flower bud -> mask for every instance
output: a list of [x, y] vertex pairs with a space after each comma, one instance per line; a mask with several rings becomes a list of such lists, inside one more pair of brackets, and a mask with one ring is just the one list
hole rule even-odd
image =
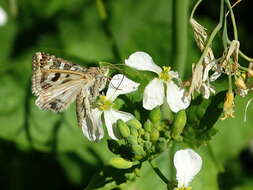
[[138, 130], [136, 128], [132, 127], [130, 127], [130, 134], [137, 137], [139, 136]]
[[251, 70], [248, 70], [248, 76], [249, 78], [253, 77], [253, 70], [249, 69]]
[[141, 128], [137, 130], [139, 131], [138, 132], [140, 136], [143, 136], [145, 134], [145, 130], [142, 128]]
[[150, 139], [150, 133], [146, 132], [145, 131], [144, 138], [145, 140], [149, 141]]
[[116, 157], [112, 158], [109, 162], [109, 166], [110, 165], [115, 168], [120, 169], [127, 169], [132, 167], [133, 166], [133, 162], [132, 162], [120, 157]]
[[150, 139], [152, 142], [156, 142], [159, 138], [160, 134], [158, 130], [154, 128], [151, 132], [150, 135]]
[[247, 87], [243, 79], [241, 78], [237, 78], [235, 81], [235, 85], [240, 89], [247, 89]]
[[127, 142], [132, 145], [138, 144], [137, 139], [137, 138], [138, 137], [131, 135], [127, 137]]
[[119, 132], [123, 138], [126, 138], [130, 135], [130, 131], [127, 125], [123, 120], [119, 119], [117, 122], [117, 127], [119, 131]]
[[144, 128], [147, 132], [151, 132], [153, 128], [153, 125], [151, 121], [149, 120], [147, 120], [144, 124]]
[[171, 125], [174, 119], [174, 115], [169, 106], [167, 102], [166, 102], [161, 106], [162, 118], [164, 120], [170, 121], [169, 122]]
[[142, 128], [142, 124], [136, 119], [132, 119], [126, 122], [127, 125], [136, 129], [138, 129]]
[[157, 107], [155, 108], [150, 112], [149, 116], [150, 120], [154, 123], [160, 122], [161, 120], [162, 114], [160, 108], [161, 107]]
[[132, 148], [134, 155], [135, 153], [135, 158], [138, 160], [142, 159], [145, 155], [146, 157], [146, 152], [144, 150], [142, 146], [138, 145], [133, 145]]
[[159, 138], [156, 144], [156, 152], [160, 153], [163, 152], [167, 149], [167, 144], [166, 139], [162, 137], [163, 138]]
[[182, 133], [187, 120], [187, 116], [185, 110], [182, 110], [178, 112], [173, 123], [172, 130], [172, 136], [174, 139], [178, 139], [176, 138], [180, 137], [181, 133]]
[[152, 146], [152, 143], [150, 141], [146, 141], [145, 140], [144, 145], [145, 150], [150, 151]]

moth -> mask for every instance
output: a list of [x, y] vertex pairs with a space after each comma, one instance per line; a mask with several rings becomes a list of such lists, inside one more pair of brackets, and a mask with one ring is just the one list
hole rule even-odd
[[91, 134], [96, 134], [99, 130], [94, 124], [91, 113], [92, 105], [96, 99], [100, 95], [100, 91], [101, 91], [105, 88], [108, 78], [107, 76], [109, 71], [108, 67], [94, 67], [86, 68], [57, 57], [42, 52], [38, 52], [33, 56], [32, 63], [33, 68], [32, 75], [32, 90], [33, 94], [37, 97], [35, 104], [40, 108], [44, 110], [49, 110], [55, 112], [61, 112], [65, 110], [72, 102], [76, 100], [76, 112], [78, 124], [79, 127], [83, 127], [83, 125], [87, 125], [91, 132]]

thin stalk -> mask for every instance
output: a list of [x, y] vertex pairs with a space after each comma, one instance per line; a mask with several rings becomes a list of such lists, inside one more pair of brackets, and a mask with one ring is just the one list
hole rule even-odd
[[234, 40], [238, 40], [238, 36], [237, 27], [236, 23], [235, 18], [232, 7], [229, 0], [225, 0], [226, 3], [228, 7], [231, 17], [231, 19], [233, 27], [234, 36]]
[[165, 175], [164, 177], [164, 175], [157, 166], [154, 162], [155, 161], [150, 160], [149, 162], [152, 168], [157, 175], [161, 178], [164, 183], [168, 184], [169, 182], [169, 181]]
[[189, 0], [173, 0], [173, 12], [173, 16], [172, 39], [172, 44], [173, 50], [171, 58], [171, 63], [174, 68], [179, 72], [182, 77], [184, 77], [186, 63], [187, 53], [187, 37], [188, 31], [187, 33], [188, 25], [188, 16]]
[[[253, 62], [253, 58], [250, 57], [245, 54], [240, 50], [239, 49], [239, 54], [242, 58], [246, 60], [246, 61]], [[227, 40], [227, 43], [230, 44], [231, 44], [231, 42], [228, 38]]]
[[222, 27], [224, 12], [224, 2], [225, 1], [221, 0], [220, 11], [220, 15], [219, 22], [215, 28], [212, 32], [209, 38], [202, 54], [197, 64], [202, 64], [202, 63], [208, 52], [208, 48], [209, 48], [213, 40], [216, 35], [220, 30]]
[[194, 13], [195, 15], [195, 12], [199, 5], [203, 0], [198, 0], [198, 1], [194, 6], [191, 13], [190, 18], [190, 20], [193, 19]]

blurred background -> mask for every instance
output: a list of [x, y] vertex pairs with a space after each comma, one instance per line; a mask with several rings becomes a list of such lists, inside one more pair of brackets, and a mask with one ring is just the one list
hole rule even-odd
[[[147, 51], [158, 65], [170, 65], [170, 59], [173, 54], [172, 35], [172, 0], [121, 0], [116, 1], [110, 0], [104, 1], [108, 13], [106, 18], [99, 14], [96, 0], [0, 0], [0, 6], [6, 13], [6, 21], [0, 25], [0, 189], [7, 190], [19, 190], [42, 189], [52, 190], [83, 189], [87, 186], [93, 175], [101, 169], [112, 155], [107, 148], [105, 137], [100, 143], [91, 143], [83, 136], [82, 132], [77, 126], [74, 104], [63, 113], [57, 114], [40, 110], [34, 104], [35, 98], [31, 93], [31, 61], [34, 53], [40, 51], [46, 52], [66, 59], [84, 66], [97, 65], [97, 61], [108, 61], [114, 63], [121, 63], [132, 53], [136, 51]], [[220, 130], [210, 143], [214, 150], [208, 150], [207, 146], [203, 146], [197, 151], [203, 156], [204, 164], [200, 173], [195, 179], [192, 185], [194, 190], [253, 190], [253, 105], [250, 105], [247, 114], [247, 121], [243, 122], [245, 107], [252, 96], [250, 93], [245, 99], [236, 97], [236, 109], [235, 118], [216, 122], [216, 128]], [[241, 50], [249, 56], [253, 56], [253, 23], [250, 19], [253, 6], [253, 1], [242, 1], [234, 9], [238, 25], [239, 37], [241, 44]], [[219, 16], [219, 1], [205, 0], [197, 11], [195, 18], [210, 31], [216, 26]], [[163, 183], [145, 163], [141, 171], [142, 176], [122, 189], [135, 189], [142, 190], [163, 189], [167, 188]], [[187, 77], [191, 74], [191, 64], [197, 61], [200, 53], [194, 41], [192, 31], [189, 24], [188, 37], [187, 68]], [[169, 173], [168, 151], [158, 158], [159, 165], [165, 174]], [[222, 50], [221, 33], [213, 46], [216, 57], [221, 56]], [[216, 85], [218, 89], [225, 89], [225, 79], [221, 78]], [[189, 12], [196, 1], [189, 1]], [[241, 60], [242, 64], [247, 65], [248, 63]]]

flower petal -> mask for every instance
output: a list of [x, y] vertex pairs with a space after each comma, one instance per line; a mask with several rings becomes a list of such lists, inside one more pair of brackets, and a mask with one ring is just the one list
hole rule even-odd
[[173, 78], [179, 79], [179, 75], [178, 72], [173, 71], [169, 71], [169, 75]]
[[200, 156], [195, 152], [191, 149], [183, 149], [185, 150], [180, 150], [175, 153], [174, 158], [174, 163], [176, 170], [176, 176], [178, 183], [178, 187], [188, 187], [190, 183], [193, 179], [196, 174], [200, 171], [202, 164], [202, 160]]
[[109, 136], [113, 139], [116, 140], [119, 138], [119, 134], [118, 133], [117, 128], [115, 128], [115, 125], [118, 119], [122, 119], [125, 122], [129, 120], [134, 118], [134, 116], [133, 115], [129, 113], [116, 110], [112, 109], [110, 110], [108, 110], [104, 111], [104, 115], [105, 125], [106, 125]]
[[87, 114], [85, 118], [83, 119], [82, 126], [82, 130], [85, 136], [91, 141], [97, 141], [101, 139], [104, 135], [104, 133], [102, 125], [101, 116], [102, 112], [100, 110], [96, 109], [92, 109], [90, 114]]
[[125, 60], [125, 64], [128, 65], [128, 66], [136, 69], [139, 70], [151, 71], [156, 73], [158, 74], [163, 71], [162, 70], [159, 66], [154, 63], [152, 57], [148, 54], [144, 52], [136, 52], [132, 54], [131, 54], [128, 59]]
[[109, 100], [114, 101], [119, 95], [123, 94], [127, 94], [137, 90], [139, 85], [139, 83], [137, 83], [129, 79], [125, 76], [121, 74], [116, 74], [118, 75], [114, 75], [110, 82], [106, 95], [106, 96]]
[[6, 24], [8, 17], [7, 19], [7, 15], [3, 8], [0, 7], [0, 26], [2, 26]]
[[151, 110], [157, 106], [163, 105], [164, 99], [165, 94], [163, 81], [157, 78], [154, 78], [145, 88], [143, 98], [143, 107], [148, 110]]
[[173, 112], [177, 112], [181, 110], [186, 109], [190, 104], [190, 96], [185, 96], [185, 89], [179, 87], [172, 81], [169, 82], [165, 84], [167, 84], [167, 101], [170, 107], [170, 108]]

